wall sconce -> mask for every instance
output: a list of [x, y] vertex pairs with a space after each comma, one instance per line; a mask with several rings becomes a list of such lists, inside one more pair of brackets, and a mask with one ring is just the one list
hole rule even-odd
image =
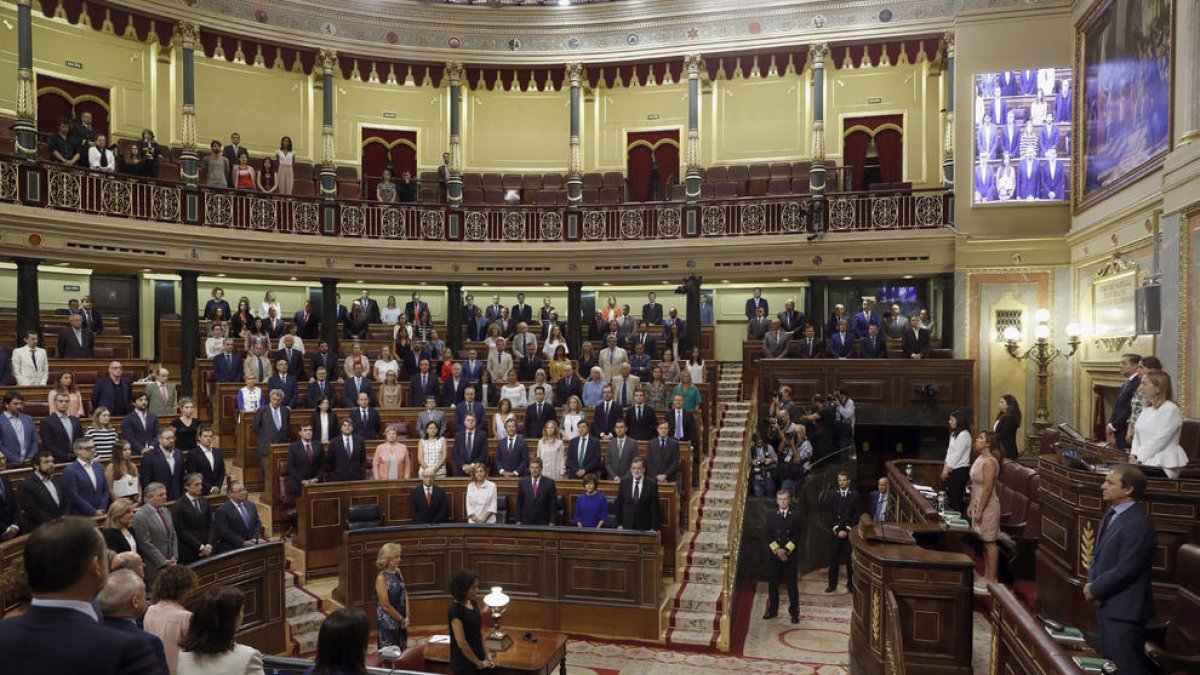
[[1021, 331], [1013, 325], [1004, 329], [1003, 334], [1008, 354], [1017, 361], [1030, 360], [1037, 365], [1037, 386], [1035, 390], [1035, 400], [1034, 433], [1026, 439], [1025, 454], [1035, 453], [1041, 442], [1042, 432], [1051, 425], [1048, 395], [1049, 367], [1054, 360], [1059, 358], [1068, 359], [1077, 351], [1081, 341], [1081, 328], [1075, 323], [1068, 324], [1065, 329], [1068, 339], [1066, 352], [1058, 348], [1050, 342], [1051, 332], [1049, 323], [1051, 315], [1048, 309], [1040, 308], [1035, 312], [1034, 344], [1023, 351], [1020, 350]]

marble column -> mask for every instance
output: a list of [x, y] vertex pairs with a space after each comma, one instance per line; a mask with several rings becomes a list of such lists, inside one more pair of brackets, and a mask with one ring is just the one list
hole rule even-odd
[[198, 24], [182, 22], [176, 26], [176, 32], [181, 48], [183, 75], [181, 129], [182, 150], [180, 157], [180, 170], [181, 182], [188, 187], [196, 187], [198, 183], [198, 155], [196, 147], [195, 84], [194, 47], [199, 38], [199, 28]]
[[[703, 279], [701, 275], [689, 275], [683, 279], [683, 287], [686, 293], [686, 339], [690, 346], [699, 346], [701, 342], [701, 326], [700, 295]], [[690, 358], [690, 354], [686, 355], [676, 355], [677, 360]]]
[[701, 152], [698, 126], [699, 122], [700, 71], [703, 60], [700, 54], [691, 54], [684, 57], [684, 67], [688, 80], [688, 125], [686, 155], [685, 193], [687, 202], [694, 203], [699, 199], [701, 190]]
[[446, 63], [446, 74], [449, 79], [450, 95], [450, 127], [449, 150], [450, 155], [449, 174], [447, 178], [447, 204], [453, 208], [462, 208], [462, 177], [461, 124], [461, 102], [462, 80], [464, 73], [464, 69], [461, 63], [455, 62]]
[[[823, 200], [826, 186], [824, 110], [825, 61], [829, 53], [829, 44], [822, 43], [810, 47], [809, 54], [812, 66], [813, 108], [813, 124], [811, 134], [811, 148], [810, 189], [813, 199]], [[822, 210], [818, 209], [817, 213], [819, 218]]]
[[37, 142], [36, 98], [33, 81], [31, 0], [17, 0], [18, 43], [17, 48], [18, 65], [17, 70], [17, 86], [15, 111], [17, 119], [12, 127], [15, 137], [15, 150], [17, 155], [31, 160], [36, 156]]
[[567, 179], [568, 205], [572, 208], [578, 208], [582, 202], [582, 164], [580, 138], [581, 115], [580, 100], [580, 91], [583, 68], [581, 63], [567, 64], [566, 71], [569, 82], [570, 129], [568, 175]]
[[23, 345], [24, 341], [22, 337], [27, 331], [34, 331], [42, 336], [42, 330], [40, 322], [40, 306], [38, 280], [38, 266], [43, 261], [39, 259], [23, 258], [14, 258], [13, 262], [17, 265], [17, 337], [15, 344]]
[[946, 107], [945, 125], [943, 145], [943, 180], [947, 186], [952, 186], [954, 179], [954, 143], [955, 45], [955, 40], [953, 32], [946, 32], [943, 37], [946, 62], [944, 79]]
[[[322, 303], [320, 309], [320, 315], [321, 341], [328, 343], [331, 354], [338, 355], [339, 327], [337, 323], [337, 287], [340, 279], [334, 278], [320, 278], [322, 289]], [[329, 373], [330, 380], [335, 380], [339, 373]]]
[[568, 291], [567, 325], [566, 338], [570, 354], [576, 358], [580, 353], [583, 340], [582, 293], [582, 282], [573, 281], [566, 284]]
[[199, 354], [199, 317], [197, 280], [201, 272], [190, 270], [181, 270], [181, 325], [180, 348], [181, 359], [180, 378], [180, 398], [193, 396], [193, 375], [195, 361]]
[[331, 201], [337, 199], [336, 168], [334, 162], [335, 152], [334, 125], [334, 83], [333, 79], [337, 58], [337, 51], [322, 48], [319, 53], [318, 64], [322, 72], [323, 102], [322, 150], [321, 155], [321, 194], [324, 199]]
[[447, 347], [455, 352], [457, 357], [457, 351], [462, 348], [462, 328], [464, 324], [463, 309], [463, 282], [447, 282], [447, 334], [445, 340]]

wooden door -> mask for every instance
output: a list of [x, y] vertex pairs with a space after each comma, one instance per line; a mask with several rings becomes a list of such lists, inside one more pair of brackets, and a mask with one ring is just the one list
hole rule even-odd
[[627, 132], [627, 182], [629, 194], [628, 200], [633, 202], [658, 201], [669, 199], [671, 186], [680, 182], [679, 130], [670, 130]]
[[105, 323], [105, 332], [116, 329], [117, 334], [132, 335], [135, 354], [140, 354], [140, 285], [137, 276], [93, 274], [90, 283], [90, 292], [96, 308], [100, 311]]

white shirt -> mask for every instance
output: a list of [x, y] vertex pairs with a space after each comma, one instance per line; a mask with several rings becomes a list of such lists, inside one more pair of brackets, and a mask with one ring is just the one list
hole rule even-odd
[[1142, 411], [1135, 424], [1131, 452], [1143, 465], [1162, 467], [1171, 479], [1178, 478], [1179, 469], [1188, 464], [1188, 457], [1179, 442], [1183, 419], [1180, 409], [1173, 401], [1164, 401], [1158, 408], [1148, 405]]
[[960, 468], [967, 468], [970, 463], [970, 453], [972, 440], [969, 432], [961, 431], [956, 435], [951, 437], [946, 454], [945, 464], [952, 470]]
[[466, 495], [466, 508], [468, 517], [482, 518], [485, 513], [492, 513], [486, 523], [496, 523], [497, 499], [497, 489], [495, 483], [489, 480], [485, 480], [482, 486], [478, 486], [474, 481], [468, 484]]
[[85, 462], [81, 460], [77, 460], [78, 464], [83, 467], [86, 474], [91, 481], [94, 490], [97, 488], [97, 480], [94, 472], [92, 468], [93, 464]]

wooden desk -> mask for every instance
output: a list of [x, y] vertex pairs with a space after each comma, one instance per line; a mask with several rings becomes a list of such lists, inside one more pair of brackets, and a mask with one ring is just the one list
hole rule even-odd
[[284, 578], [285, 570], [284, 545], [282, 541], [275, 541], [212, 556], [191, 565], [199, 580], [199, 586], [192, 596], [187, 608], [194, 610], [206, 591], [219, 586], [233, 586], [245, 592], [246, 598], [243, 621], [237, 635], [237, 641], [255, 647], [265, 654], [279, 654], [289, 648], [287, 644]]
[[[566, 675], [566, 650], [567, 636], [561, 633], [544, 631], [532, 631], [537, 642], [528, 642], [523, 636], [526, 631], [518, 628], [506, 628], [502, 629], [513, 638], [514, 644], [507, 650], [495, 654], [496, 668], [488, 672], [500, 675], [521, 674], [551, 675], [556, 668], [560, 675]], [[448, 644], [427, 644], [424, 651], [425, 669], [430, 672], [439, 673], [449, 673], [450, 648]]]
[[1086, 656], [1096, 656], [1086, 645], [1076, 652], [1057, 643], [1046, 631], [1043, 624], [1002, 584], [989, 584], [993, 605], [992, 615], [994, 628], [992, 672], [1016, 675], [1077, 675], [1085, 672], [1070, 658], [1075, 655]]
[[[885, 465], [887, 478], [889, 483], [888, 520], [906, 523], [916, 523], [939, 524], [943, 523], [935, 505], [930, 503], [914, 486], [914, 482], [937, 489], [941, 488], [940, 472], [944, 464], [942, 461], [905, 459], [888, 461]], [[905, 468], [909, 466], [913, 468], [913, 481], [907, 480]]]

